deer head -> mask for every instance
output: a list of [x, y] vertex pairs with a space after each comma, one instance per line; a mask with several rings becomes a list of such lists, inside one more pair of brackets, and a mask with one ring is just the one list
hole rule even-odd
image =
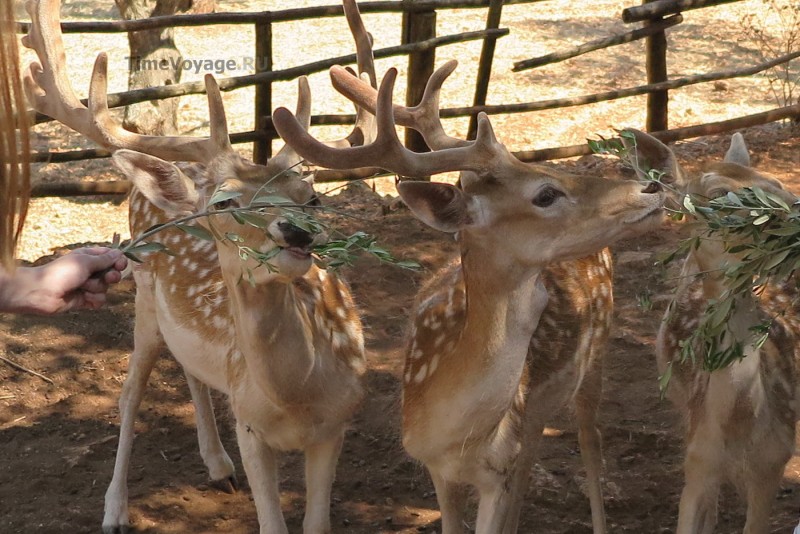
[[[375, 111], [378, 130], [375, 141], [369, 145], [342, 149], [326, 147], [311, 137], [289, 110], [278, 108], [272, 116], [281, 137], [307, 160], [322, 166], [337, 169], [374, 165], [403, 176], [420, 177], [447, 171], [460, 171], [463, 190], [449, 184], [407, 181], [398, 183], [398, 193], [419, 219], [436, 229], [459, 234], [466, 249], [476, 244], [487, 261], [525, 267], [563, 259], [585, 256], [621, 238], [635, 235], [660, 223], [665, 194], [659, 184], [651, 182], [645, 186], [635, 182], [571, 176], [543, 166], [524, 163], [513, 156], [496, 138], [486, 114], [479, 114], [477, 138], [470, 142], [451, 138], [445, 134], [438, 117], [438, 95], [443, 81], [456, 66], [451, 61], [431, 76], [422, 103], [415, 108], [392, 107], [392, 90], [397, 71], [389, 69], [378, 92], [342, 69], [332, 69], [333, 84], [359, 105]], [[434, 150], [428, 153], [414, 153], [402, 146], [395, 132], [395, 116], [399, 123], [419, 130]], [[341, 90], [348, 85], [353, 91]]]
[[[309, 181], [301, 179], [300, 158], [288, 144], [264, 166], [255, 164], [239, 156], [230, 145], [224, 108], [219, 88], [212, 75], [205, 78], [210, 120], [209, 138], [140, 135], [127, 131], [110, 115], [107, 98], [107, 56], [101, 52], [92, 71], [87, 107], [81, 103], [70, 84], [65, 68], [65, 56], [60, 27], [59, 0], [32, 0], [26, 5], [33, 22], [31, 33], [22, 42], [35, 50], [41, 63], [32, 62], [25, 74], [26, 91], [35, 108], [113, 151], [113, 162], [151, 203], [171, 216], [184, 216], [209, 209], [221, 212], [209, 218], [208, 223], [222, 240], [218, 240], [220, 260], [227, 276], [239, 277], [245, 272], [258, 272], [263, 278], [276, 274], [291, 278], [303, 275], [311, 265], [311, 248], [325, 239], [323, 234], [302, 229], [280, 214], [280, 209], [259, 209], [257, 224], [239, 224], [229, 212], [229, 208], [249, 206], [258, 197], [281, 197], [299, 210], [317, 201]], [[346, 0], [346, 11], [359, 53], [359, 70], [374, 78], [370, 39], [351, 0]], [[348, 145], [361, 142], [373, 129], [371, 115], [359, 109], [354, 131], [344, 140], [331, 142], [331, 146]], [[310, 92], [305, 77], [299, 80], [297, 114], [306, 129], [310, 121]], [[246, 257], [237, 243], [244, 243], [252, 250], [272, 256], [269, 262], [276, 272], [265, 269], [254, 270], [258, 263], [252, 256]], [[178, 167], [172, 161], [195, 162], [200, 165]], [[209, 200], [214, 198], [226, 199], [209, 206]], [[225, 192], [224, 196], [212, 197], [213, 192]], [[236, 236], [236, 243], [224, 237]]]
[[[654, 169], [663, 173], [662, 180], [669, 184], [674, 184], [674, 200], [682, 203], [682, 196], [689, 195], [695, 204], [701, 204], [747, 187], [756, 187], [781, 199], [790, 206], [798, 200], [796, 196], [785, 189], [778, 179], [750, 167], [750, 156], [743, 136], [736, 132], [731, 139], [731, 144], [722, 162], [708, 164], [701, 173], [691, 176], [681, 168], [673, 151], [659, 140], [646, 133], [635, 130], [629, 130], [634, 136], [635, 144], [629, 144], [639, 165], [635, 165], [636, 173], [643, 173], [643, 169]], [[718, 240], [709, 240], [703, 239], [693, 255], [701, 271], [715, 271], [721, 266], [737, 260], [736, 255], [726, 252], [726, 244]]]

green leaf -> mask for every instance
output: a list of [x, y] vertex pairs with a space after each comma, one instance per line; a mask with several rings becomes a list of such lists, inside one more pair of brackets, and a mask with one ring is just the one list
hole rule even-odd
[[182, 224], [176, 224], [176, 227], [188, 234], [194, 237], [208, 241], [214, 241], [214, 237], [207, 229], [203, 227], [198, 225]]
[[412, 270], [421, 270], [422, 266], [418, 262], [411, 260], [401, 260], [394, 263], [396, 266], [407, 269]]
[[726, 196], [722, 198], [727, 199], [730, 203], [736, 206], [743, 207], [744, 207], [741, 201], [737, 195], [733, 192], [728, 192]]
[[243, 222], [255, 227], [263, 229], [267, 229], [270, 223], [264, 216], [255, 213], [249, 212], [237, 212], [239, 216]]
[[785, 260], [793, 251], [792, 249], [788, 249], [774, 255], [763, 267], [761, 270], [764, 271], [771, 271]]
[[208, 202], [208, 205], [213, 205], [232, 199], [241, 197], [243, 193], [236, 191], [231, 191], [217, 190], [211, 197]]
[[123, 251], [123, 255], [130, 259], [131, 260], [137, 263], [143, 263], [143, 260], [134, 254], [129, 251]]
[[756, 226], [762, 225], [763, 224], [770, 220], [770, 216], [768, 214], [764, 214], [753, 220], [752, 224]]
[[241, 213], [237, 211], [233, 211], [232, 213], [231, 211], [231, 215], [236, 222], [241, 225], [242, 225], [246, 224], [245, 220], [242, 218]]
[[662, 398], [666, 394], [669, 383], [672, 376], [672, 372], [673, 362], [669, 362], [663, 374], [658, 378], [659, 390], [662, 396]]
[[689, 195], [685, 195], [683, 199], [683, 205], [684, 207], [688, 212], [693, 214], [696, 213], [695, 207], [693, 202], [690, 196]]
[[294, 204], [296, 203], [286, 197], [275, 195], [266, 195], [264, 196], [260, 196], [256, 198], [252, 201], [251, 205], [257, 205], [259, 208], [261, 205], [272, 206], [278, 206], [288, 204]]

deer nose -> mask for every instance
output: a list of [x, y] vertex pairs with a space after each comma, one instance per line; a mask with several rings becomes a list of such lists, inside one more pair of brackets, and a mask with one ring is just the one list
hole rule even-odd
[[645, 194], [654, 194], [658, 193], [662, 191], [662, 187], [660, 183], [656, 181], [651, 181], [640, 191]]
[[284, 239], [288, 246], [293, 247], [304, 248], [312, 244], [314, 238], [312, 234], [302, 229], [287, 221], [282, 221], [278, 223], [278, 227]]

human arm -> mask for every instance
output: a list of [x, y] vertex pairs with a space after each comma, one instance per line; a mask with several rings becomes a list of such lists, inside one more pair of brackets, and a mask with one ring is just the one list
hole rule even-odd
[[119, 250], [102, 247], [93, 247], [77, 249], [45, 265], [34, 267], [19, 267], [11, 274], [0, 269], [0, 312], [30, 313], [37, 314], [53, 314], [80, 308], [97, 309], [105, 303], [108, 287], [121, 280], [121, 271], [127, 266], [127, 260]]

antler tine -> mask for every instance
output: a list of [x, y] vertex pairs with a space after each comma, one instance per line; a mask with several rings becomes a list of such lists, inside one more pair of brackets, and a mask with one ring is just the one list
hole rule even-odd
[[224, 108], [218, 85], [212, 75], [207, 75], [205, 81], [208, 96], [211, 132], [211, 138], [139, 135], [126, 130], [110, 114], [107, 97], [107, 73], [108, 61], [106, 53], [100, 53], [95, 62], [90, 83], [88, 108], [79, 101], [69, 81], [65, 68], [65, 55], [60, 27], [60, 0], [30, 0], [26, 6], [33, 22], [30, 34], [22, 42], [36, 52], [41, 63], [32, 62], [24, 75], [26, 91], [35, 109], [53, 118], [111, 150], [125, 148], [145, 153], [172, 161], [193, 161], [207, 163], [222, 153], [232, 151], [228, 134]]
[[[358, 77], [368, 79], [363, 81], [373, 88], [377, 88], [377, 79], [372, 48], [373, 40], [366, 28], [361, 17], [355, 0], [343, 0], [343, 8], [347, 22], [356, 45]], [[354, 131], [347, 138], [351, 145], [372, 143], [376, 134], [376, 125], [373, 114], [356, 104], [356, 117]]]
[[76, 96], [63, 68], [66, 61], [60, 25], [60, 0], [30, 0], [25, 4], [32, 21], [30, 33], [22, 38], [23, 45], [35, 51], [39, 58], [39, 62], [35, 61], [28, 65], [23, 75], [23, 80], [27, 97], [36, 110], [51, 117], [88, 137], [99, 144], [108, 147], [103, 137], [93, 125], [92, 119], [87, 109]]
[[485, 172], [497, 165], [500, 159], [506, 160], [510, 155], [503, 145], [497, 142], [487, 116], [481, 112], [478, 121], [478, 131], [476, 140], [465, 145], [427, 153], [416, 153], [404, 148], [397, 135], [392, 108], [392, 92], [397, 73], [396, 69], [389, 69], [381, 84], [376, 104], [377, 136], [374, 142], [369, 145], [345, 148], [329, 147], [313, 138], [287, 109], [278, 107], [273, 114], [274, 124], [280, 136], [310, 163], [333, 169], [348, 169], [370, 166], [377, 166], [403, 176], [424, 176], [450, 171], [462, 171]]
[[[435, 71], [428, 81], [420, 103], [413, 107], [406, 107], [395, 104], [393, 108], [396, 121], [399, 125], [412, 128], [421, 133], [426, 143], [434, 150], [464, 146], [471, 142], [452, 137], [445, 133], [439, 115], [439, 97], [443, 83], [457, 67], [457, 60], [451, 60]], [[359, 106], [374, 113], [376, 107], [377, 91], [341, 67], [333, 66], [330, 70], [330, 74], [334, 88]]]
[[[307, 131], [310, 125], [311, 109], [311, 93], [307, 76], [302, 76], [298, 78], [298, 92], [296, 112], [297, 120], [303, 130]], [[285, 143], [278, 153], [270, 159], [270, 163], [281, 169], [289, 169], [301, 162], [303, 158], [299, 155], [290, 144]]]

